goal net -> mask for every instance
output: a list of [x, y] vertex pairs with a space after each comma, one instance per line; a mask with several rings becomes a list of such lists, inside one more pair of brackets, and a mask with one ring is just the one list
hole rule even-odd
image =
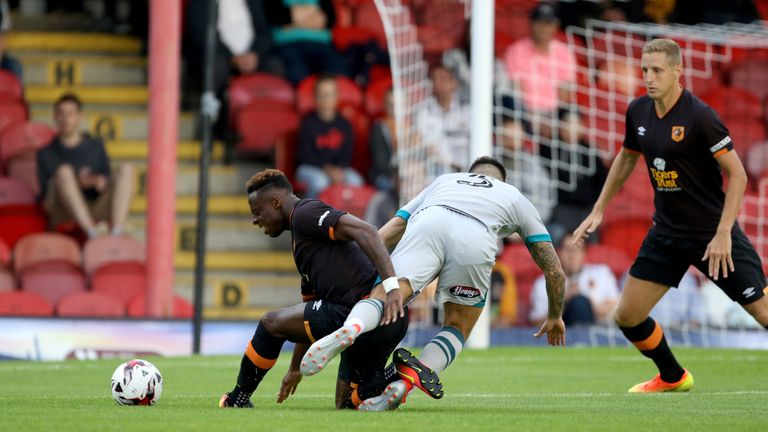
[[[523, 84], [537, 81], [537, 77], [524, 70], [513, 76], [507, 73], [509, 45], [529, 35], [528, 13], [538, 2], [523, 0], [497, 0], [495, 12], [495, 51], [497, 67], [487, 78], [494, 81], [494, 154], [503, 160], [510, 180], [537, 206], [545, 221], [559, 210], [559, 198], [565, 192], [582, 191], [583, 181], [608, 166], [622, 145], [625, 129], [624, 118], [628, 102], [645, 92], [640, 71], [640, 53], [646, 41], [663, 36], [678, 41], [683, 51], [683, 85], [715, 109], [729, 128], [738, 153], [750, 173], [750, 183], [738, 221], [757, 249], [764, 263], [768, 260], [768, 144], [766, 136], [768, 105], [768, 33], [765, 23], [729, 25], [664, 25], [587, 21], [584, 27], [569, 27], [555, 37], [576, 61], [569, 79], [562, 82], [557, 106], [547, 115], [525, 107], [538, 95]], [[386, 32], [393, 76], [401, 203], [413, 197], [436, 176], [455, 169], [445, 146], [431, 140], [420, 118], [434, 92], [429, 72], [437, 65], [447, 66], [458, 80], [457, 102], [468, 103], [471, 54], [466, 52], [470, 38], [470, 0], [375, 0]], [[692, 291], [674, 289], [652, 314], [670, 328], [670, 337], [678, 342], [699, 345], [727, 345], [726, 336], [737, 332], [741, 346], [766, 345], [765, 334], [748, 331], [754, 322], [699, 273], [691, 271]], [[587, 262], [608, 264], [621, 282], [652, 220], [652, 190], [642, 161], [628, 183], [608, 208], [598, 244], [587, 247]], [[494, 278], [494, 300], [497, 324], [529, 328], [532, 284], [540, 273], [516, 244], [510, 244], [499, 259]], [[626, 343], [612, 324], [604, 322], [583, 332], [581, 341], [587, 344]], [[435, 321], [430, 304], [422, 322], [426, 325]]]

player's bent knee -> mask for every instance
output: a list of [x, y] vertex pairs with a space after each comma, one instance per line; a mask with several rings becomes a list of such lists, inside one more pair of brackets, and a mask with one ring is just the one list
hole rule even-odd
[[642, 322], [647, 318], [645, 317], [635, 317], [632, 313], [625, 310], [620, 309], [616, 309], [613, 314], [613, 320], [615, 324], [619, 327], [632, 327], [636, 326]]
[[264, 327], [270, 334], [276, 335], [277, 331], [279, 327], [279, 313], [275, 311], [270, 311], [263, 316], [260, 321], [260, 325], [264, 326]]

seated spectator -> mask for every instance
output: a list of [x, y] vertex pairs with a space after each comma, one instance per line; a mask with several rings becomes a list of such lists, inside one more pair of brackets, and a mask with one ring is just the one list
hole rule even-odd
[[[589, 152], [590, 146], [582, 137], [580, 121], [578, 115], [574, 113], [567, 113], [560, 122], [558, 145], [551, 147], [542, 146], [542, 156], [553, 160], [557, 169], [557, 175], [560, 185], [557, 191], [557, 204], [547, 224], [548, 229], [555, 243], [567, 232], [572, 232], [578, 225], [591, 211], [593, 205], [600, 193], [608, 173], [601, 159], [595, 154]], [[592, 174], [582, 173], [590, 167], [595, 167]]]
[[310, 75], [318, 73], [326, 73], [342, 75], [346, 74], [346, 68], [343, 61], [332, 43], [332, 36], [331, 31], [335, 22], [335, 12], [332, 0], [269, 0], [264, 2], [264, 11], [268, 22], [272, 27], [272, 32], [276, 53], [282, 60], [285, 69], [284, 76], [293, 83], [297, 84]]
[[534, 8], [530, 16], [531, 24], [531, 35], [516, 42], [508, 48], [505, 55], [506, 71], [516, 95], [521, 95], [523, 107], [529, 116], [533, 133], [548, 138], [552, 136], [553, 125], [558, 117], [558, 111], [568, 107], [571, 98], [570, 87], [576, 82], [576, 60], [574, 55], [565, 44], [555, 39], [559, 26], [559, 20], [553, 5], [543, 3]]
[[469, 168], [465, 165], [470, 160], [469, 129], [470, 113], [468, 105], [461, 102], [458, 96], [458, 80], [451, 71], [442, 66], [436, 66], [431, 71], [433, 94], [425, 102], [422, 109], [418, 113], [416, 119], [416, 129], [424, 145], [431, 156], [439, 161], [439, 165], [451, 171], [460, 171]]
[[315, 86], [316, 111], [308, 114], [302, 119], [299, 129], [296, 179], [307, 186], [307, 198], [316, 198], [324, 189], [333, 184], [344, 184], [358, 186], [364, 185], [363, 177], [351, 167], [354, 139], [351, 124], [338, 112], [338, 90], [335, 77], [330, 75], [318, 76]]
[[391, 88], [385, 93], [384, 104], [385, 113], [383, 117], [375, 121], [371, 129], [369, 140], [369, 145], [371, 160], [371, 165], [369, 175], [369, 182], [379, 190], [386, 191], [394, 191], [397, 177], [397, 160], [395, 152], [397, 148], [393, 100], [393, 92]]
[[111, 176], [110, 164], [102, 141], [80, 130], [82, 115], [82, 104], [79, 98], [72, 94], [65, 94], [54, 103], [55, 119], [58, 132], [51, 144], [37, 153], [37, 166], [41, 189], [41, 198], [51, 226], [55, 228], [62, 223], [74, 220], [87, 235], [92, 238], [106, 230], [106, 221], [108, 221], [113, 235], [120, 235], [123, 231], [132, 195], [133, 171], [131, 164], [122, 164], [116, 176]]
[[513, 185], [530, 200], [538, 211], [543, 221], [549, 220], [556, 192], [554, 185], [550, 178], [550, 174], [546, 167], [542, 166], [540, 159], [537, 155], [532, 154], [526, 148], [525, 142], [527, 136], [521, 121], [510, 118], [506, 118], [502, 126], [502, 137], [501, 141], [504, 148], [502, 160], [508, 172], [507, 182]]
[[[619, 294], [616, 278], [608, 266], [603, 264], [584, 264], [586, 252], [583, 248], [574, 246], [572, 235], [568, 234], [562, 238], [558, 250], [558, 254], [567, 279], [566, 283], [565, 302], [563, 317], [566, 325], [606, 323], [617, 302]], [[548, 307], [545, 279], [543, 275], [535, 281], [531, 294], [531, 300], [532, 308], [529, 314], [529, 319], [536, 324], [545, 320]]]
[[21, 63], [15, 58], [5, 52], [5, 34], [10, 30], [11, 24], [8, 3], [6, 0], [0, 0], [0, 69], [5, 70], [13, 74], [22, 82], [23, 72]]

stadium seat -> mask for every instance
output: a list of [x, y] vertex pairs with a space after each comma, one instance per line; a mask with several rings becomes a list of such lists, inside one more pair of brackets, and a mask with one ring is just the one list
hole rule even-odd
[[375, 188], [366, 185], [358, 187], [343, 185], [332, 185], [320, 193], [318, 199], [338, 209], [346, 211], [360, 218], [364, 218], [369, 203], [373, 196], [376, 192]]
[[27, 109], [22, 103], [13, 101], [0, 101], [0, 135], [6, 128], [19, 123], [24, 123], [27, 119]]
[[83, 267], [87, 275], [91, 275], [98, 269], [106, 264], [117, 263], [135, 263], [143, 265], [145, 261], [145, 247], [137, 240], [129, 236], [102, 236], [89, 240], [85, 245], [83, 251]]
[[612, 247], [600, 244], [591, 244], [586, 246], [586, 254], [585, 263], [602, 264], [608, 265], [614, 274], [619, 278], [629, 269], [633, 261], [626, 253], [624, 250], [616, 249]]
[[28, 149], [38, 150], [48, 145], [56, 135], [56, 130], [44, 123], [31, 122], [29, 123], [21, 123], [13, 125], [5, 129], [0, 137], [0, 159], [5, 161]]
[[612, 201], [606, 212], [603, 220], [603, 224], [618, 221], [630, 219], [651, 221], [654, 210], [654, 203], [653, 191], [644, 158], [640, 157], [635, 168], [625, 183], [624, 187], [615, 197]]
[[17, 275], [21, 275], [30, 269], [42, 265], [50, 266], [55, 265], [64, 268], [71, 268], [79, 271], [82, 264], [82, 259], [81, 252], [77, 243], [72, 239], [64, 235], [57, 233], [39, 233], [28, 235], [18, 241], [14, 248], [14, 269]]
[[720, 117], [747, 117], [762, 120], [762, 107], [760, 99], [752, 91], [734, 87], [725, 87], [721, 86], [713, 89], [700, 98], [717, 112]]
[[533, 260], [526, 246], [521, 243], [511, 243], [506, 245], [497, 260], [506, 264], [509, 268], [513, 270], [517, 278], [535, 278], [542, 274], [541, 271]]
[[[172, 301], [172, 306], [171, 317], [179, 319], [192, 318], [194, 311], [192, 305], [183, 298], [177, 295], [174, 295]], [[127, 307], [127, 316], [134, 318], [142, 318], [146, 316], [145, 311], [145, 307], [146, 301], [145, 294], [139, 294], [130, 300]]]
[[11, 291], [15, 290], [16, 286], [13, 275], [6, 267], [0, 266], [0, 292], [4, 292]]
[[147, 281], [146, 276], [146, 270], [144, 264], [133, 262], [115, 262], [105, 264], [94, 271], [90, 278], [92, 291], [104, 294], [124, 305], [132, 298], [139, 294], [146, 292]]
[[748, 58], [732, 66], [730, 73], [730, 80], [732, 85], [749, 91], [755, 94], [761, 100], [768, 97], [768, 58]]
[[623, 251], [628, 256], [635, 257], [641, 245], [651, 226], [652, 222], [651, 218], [645, 218], [641, 219], [618, 219], [611, 221], [604, 221], [600, 229], [601, 242], [604, 246]]
[[353, 20], [355, 25], [361, 27], [369, 32], [374, 38], [382, 49], [387, 49], [387, 39], [381, 16], [380, 15], [373, 0], [368, 0], [366, 1], [360, 2], [354, 10], [354, 15]]
[[379, 117], [385, 113], [385, 101], [384, 101], [386, 93], [392, 88], [392, 81], [391, 77], [387, 77], [387, 78], [371, 82], [366, 89], [365, 94], [365, 112], [372, 118]]
[[42, 264], [29, 269], [20, 275], [17, 273], [20, 287], [22, 291], [35, 293], [40, 295], [52, 304], [57, 304], [58, 300], [65, 295], [72, 292], [86, 291], [86, 286], [85, 279], [82, 273], [71, 268], [63, 267], [59, 265], [52, 265]]
[[0, 70], [0, 101], [4, 101], [23, 102], [23, 87], [21, 81], [11, 72], [4, 70]]
[[9, 205], [26, 204], [26, 205], [35, 204], [35, 196], [28, 186], [20, 180], [10, 177], [0, 177], [0, 207]]
[[9, 268], [11, 257], [10, 250], [6, 243], [0, 238], [0, 267], [4, 267]]
[[758, 119], [748, 117], [732, 116], [723, 116], [723, 121], [728, 129], [733, 142], [734, 147], [740, 155], [748, 155], [751, 147], [767, 139], [765, 125]]
[[230, 82], [228, 88], [229, 102], [229, 113], [232, 127], [238, 130], [237, 116], [240, 110], [254, 103], [259, 103], [263, 105], [282, 105], [291, 107], [295, 105], [295, 92], [292, 85], [280, 76], [266, 73], [254, 73], [233, 78]]
[[0, 316], [51, 316], [53, 312], [51, 304], [44, 298], [37, 294], [27, 292], [13, 291], [0, 292]]
[[337, 26], [332, 29], [332, 37], [335, 48], [340, 52], [344, 52], [353, 45], [362, 45], [367, 43], [372, 40], [378, 42], [376, 36], [369, 30], [363, 27], [355, 26], [341, 27]]
[[47, 227], [47, 222], [46, 215], [38, 206], [30, 204], [24, 204], [20, 205], [6, 205], [0, 206], [0, 240], [4, 241], [12, 249], [19, 239], [29, 234], [43, 232]]
[[237, 118], [239, 126], [240, 139], [237, 145], [238, 150], [244, 152], [250, 152], [265, 153], [272, 152], [279, 141], [290, 139], [290, 135], [296, 132], [299, 124], [299, 119], [292, 107], [284, 106], [276, 106], [253, 104], [239, 111]]
[[37, 172], [36, 150], [32, 149], [26, 149], [16, 154], [15, 156], [4, 162], [4, 168], [7, 175], [22, 181], [35, 195], [39, 194], [40, 190], [39, 180]]
[[[351, 106], [357, 108], [362, 108], [363, 102], [362, 92], [355, 82], [346, 77], [338, 76], [336, 79], [339, 91], [339, 106]], [[317, 79], [317, 75], [312, 75], [299, 83], [297, 90], [297, 107], [299, 115], [303, 115], [315, 109], [314, 88]]]
[[343, 117], [349, 121], [352, 127], [354, 138], [354, 145], [352, 163], [352, 167], [365, 177], [369, 171], [370, 165], [369, 137], [370, 121], [367, 115], [358, 109], [351, 107], [342, 107], [340, 112]]
[[93, 292], [72, 292], [62, 297], [58, 302], [56, 306], [56, 315], [60, 317], [97, 317], [101, 318], [114, 317], [121, 317], [125, 316], [125, 310], [124, 306], [114, 299], [104, 294]]

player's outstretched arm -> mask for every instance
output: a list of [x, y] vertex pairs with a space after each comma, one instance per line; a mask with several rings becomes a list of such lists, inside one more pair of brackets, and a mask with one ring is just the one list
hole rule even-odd
[[574, 232], [574, 244], [581, 245], [586, 238], [598, 228], [601, 223], [605, 209], [614, 196], [617, 194], [631, 174], [641, 154], [622, 148], [611, 166], [601, 192], [594, 206], [592, 211], [582, 223], [577, 228]]
[[565, 325], [562, 318], [565, 290], [565, 283], [566, 279], [559, 259], [551, 242], [535, 242], [530, 247], [530, 253], [537, 265], [544, 273], [545, 280], [548, 299], [548, 309], [547, 318], [539, 330], [534, 336], [539, 337], [546, 333], [549, 344], [554, 346], [565, 345]]
[[300, 363], [304, 355], [309, 348], [309, 344], [305, 343], [296, 343], [289, 369], [282, 380], [281, 387], [277, 395], [277, 403], [281, 403], [291, 395], [294, 394], [303, 376], [300, 371]]
[[725, 201], [715, 236], [708, 245], [704, 255], [701, 261], [708, 261], [708, 275], [717, 281], [720, 274], [727, 279], [729, 271], [735, 271], [732, 255], [731, 231], [733, 227], [742, 202], [747, 183], [747, 176], [740, 160], [734, 151], [730, 151], [717, 158], [718, 163], [728, 179], [728, 185], [725, 196]]
[[398, 244], [404, 233], [407, 225], [406, 220], [398, 216], [395, 216], [379, 229], [379, 234], [387, 249], [391, 250]]

